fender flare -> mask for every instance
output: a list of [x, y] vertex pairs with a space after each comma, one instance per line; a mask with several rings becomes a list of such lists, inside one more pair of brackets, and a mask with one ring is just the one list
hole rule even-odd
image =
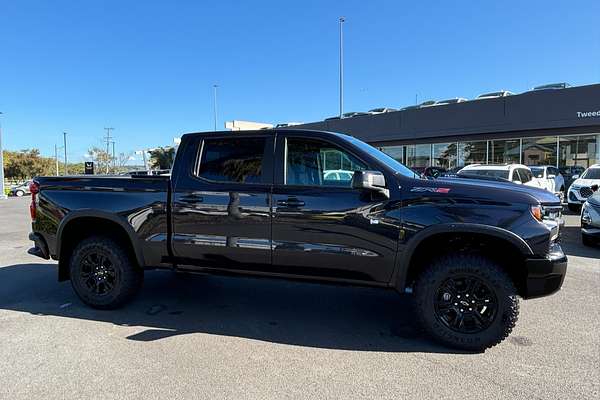
[[396, 258], [395, 272], [391, 283], [398, 291], [403, 292], [405, 288], [406, 280], [412, 258], [417, 247], [424, 240], [436, 234], [451, 233], [468, 233], [483, 234], [507, 241], [518, 249], [523, 255], [528, 256], [534, 254], [528, 243], [522, 238], [509, 230], [493, 226], [487, 225], [468, 223], [446, 223], [433, 225], [422, 230], [416, 234], [405, 244], [400, 246]]
[[56, 256], [60, 261], [60, 254], [64, 229], [72, 222], [78, 219], [88, 217], [102, 219], [115, 223], [124, 229], [129, 239], [139, 266], [141, 267], [145, 266], [143, 252], [137, 239], [137, 235], [132, 226], [127, 223], [122, 219], [113, 214], [104, 211], [89, 209], [71, 211], [60, 223], [57, 231], [56, 242]]

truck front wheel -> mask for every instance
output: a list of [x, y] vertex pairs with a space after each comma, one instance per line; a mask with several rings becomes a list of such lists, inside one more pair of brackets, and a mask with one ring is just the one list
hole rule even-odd
[[519, 306], [516, 289], [511, 279], [501, 267], [491, 260], [481, 255], [450, 255], [439, 258], [430, 264], [418, 277], [414, 287], [416, 314], [426, 332], [436, 340], [447, 346], [470, 351], [482, 351], [503, 341], [511, 332], [518, 318]]
[[140, 289], [143, 279], [143, 270], [135, 265], [122, 245], [108, 238], [97, 236], [82, 240], [73, 251], [69, 264], [71, 283], [76, 293], [83, 302], [92, 307], [100, 309], [112, 309], [117, 308], [131, 299]]

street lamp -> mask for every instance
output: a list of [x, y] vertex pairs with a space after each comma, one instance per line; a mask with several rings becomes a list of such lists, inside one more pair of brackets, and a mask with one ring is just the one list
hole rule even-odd
[[[4, 183], [4, 165], [3, 158], [2, 141], [1, 120], [0, 122], [0, 199], [6, 199]], [[0, 112], [0, 116], [4, 113]]]
[[214, 131], [217, 131], [217, 91], [218, 85], [216, 84], [213, 85], [214, 93]]
[[343, 116], [343, 24], [345, 21], [345, 17], [341, 16], [339, 19], [339, 67], [339, 107], [340, 109], [339, 114], [340, 120]]

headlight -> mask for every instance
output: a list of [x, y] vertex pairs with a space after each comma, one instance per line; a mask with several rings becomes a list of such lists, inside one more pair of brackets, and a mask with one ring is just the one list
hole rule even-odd
[[592, 219], [590, 214], [588, 210], [585, 206], [582, 209], [581, 219], [582, 223], [589, 224], [592, 222]]
[[533, 205], [535, 206], [531, 206], [531, 213], [534, 218], [539, 221], [542, 222], [543, 218], [542, 211], [542, 207], [539, 205]]

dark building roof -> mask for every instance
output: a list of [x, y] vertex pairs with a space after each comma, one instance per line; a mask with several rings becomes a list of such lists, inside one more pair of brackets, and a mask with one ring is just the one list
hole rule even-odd
[[293, 129], [315, 129], [346, 133], [373, 144], [394, 144], [428, 142], [439, 142], [455, 140], [532, 136], [600, 132], [600, 83], [563, 89], [532, 91], [506, 97], [476, 100], [459, 103], [349, 118], [316, 122], [294, 126]]

